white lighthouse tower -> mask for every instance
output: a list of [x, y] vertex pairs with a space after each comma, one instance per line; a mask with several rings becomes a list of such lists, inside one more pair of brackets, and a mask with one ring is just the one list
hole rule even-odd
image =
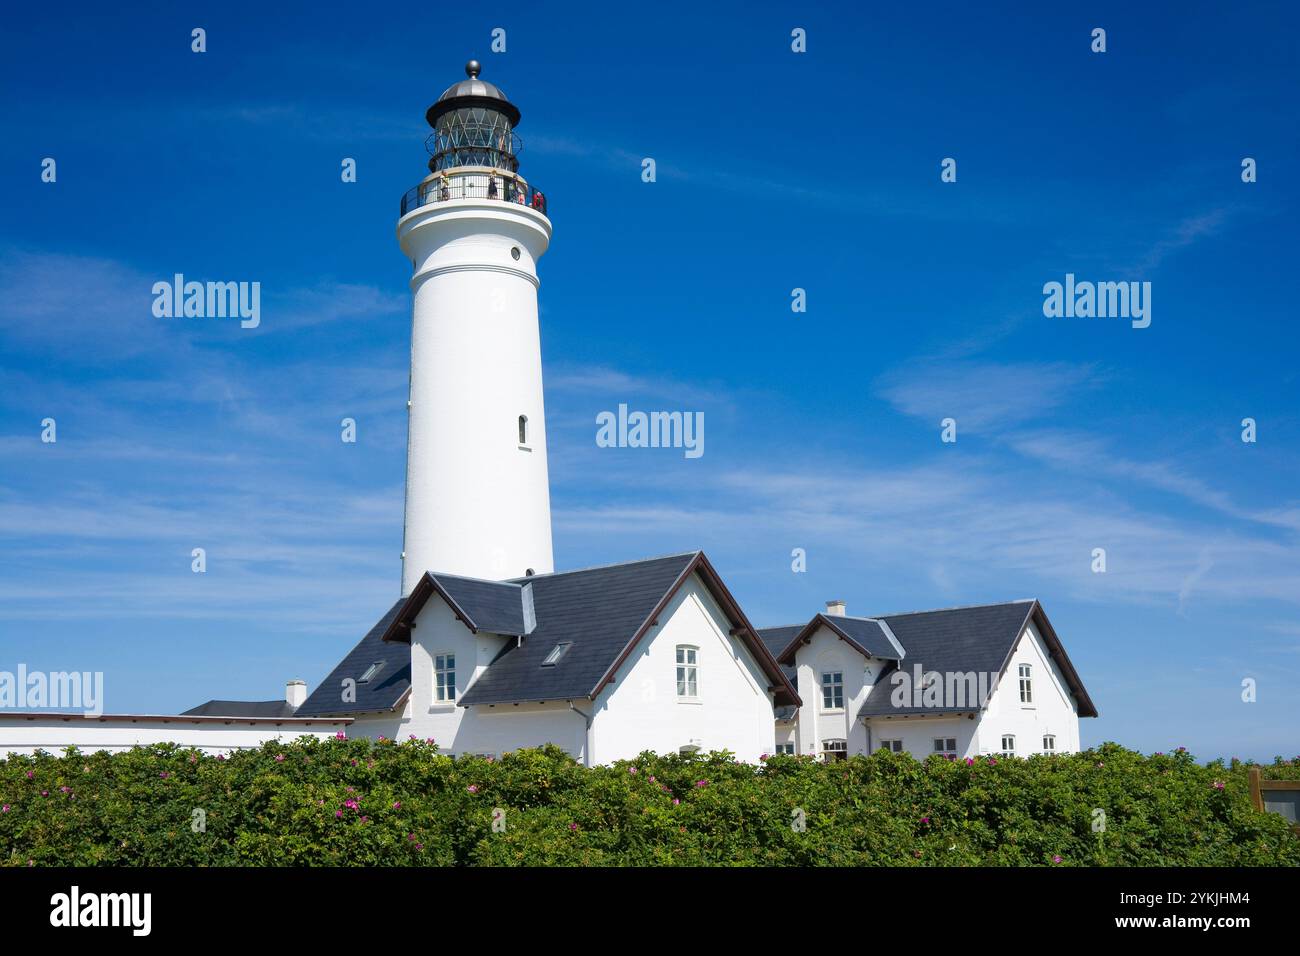
[[407, 595], [427, 570], [498, 580], [552, 570], [553, 562], [537, 297], [537, 262], [547, 249], [552, 231], [544, 194], [518, 175], [518, 110], [497, 86], [479, 79], [480, 64], [472, 59], [465, 68], [468, 78], [448, 88], [427, 112], [431, 174], [403, 197], [397, 231], [401, 248], [412, 263], [412, 334], [402, 592]]

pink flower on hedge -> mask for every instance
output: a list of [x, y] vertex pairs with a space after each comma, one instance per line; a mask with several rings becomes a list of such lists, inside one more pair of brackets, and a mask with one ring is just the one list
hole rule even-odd
[[988, 761], [989, 765], [995, 765], [997, 762], [996, 758], [990, 757]]
[[360, 818], [360, 822], [364, 824], [368, 822], [368, 816], [363, 816]]
[[914, 851], [914, 853], [915, 858], [920, 858], [922, 855], [922, 851], [918, 850]]
[[578, 829], [578, 825], [574, 822], [569, 823], [569, 828], [571, 831], [575, 831]]
[[709, 782], [706, 780], [699, 780], [696, 784], [696, 788], [703, 788], [708, 786]]
[[159, 773], [160, 778], [166, 779], [169, 777], [169, 773], [167, 771], [163, 771]]
[[434, 745], [436, 741], [433, 737], [424, 738], [427, 745]]
[[28, 780], [33, 778], [33, 771], [29, 770], [25, 773]]
[[972, 757], [965, 758], [965, 762], [968, 766], [972, 766], [975, 762]]
[[759, 760], [761, 761], [765, 761], [767, 760], [769, 755], [767, 753], [763, 753], [762, 755], [761, 753]]
[[395, 801], [392, 806], [392, 809], [397, 810], [401, 809], [401, 805], [400, 801]]
[[422, 851], [424, 848], [422, 843], [416, 843], [414, 848], [418, 851]]
[[197, 755], [193, 754], [189, 758], [189, 763], [196, 763], [198, 759]]
[[470, 785], [467, 787], [467, 791], [472, 794], [476, 794], [478, 791], [477, 785]]
[[409, 735], [409, 740], [412, 741], [417, 741], [417, 739], [416, 735], [412, 734]]
[[65, 793], [70, 792], [70, 788], [65, 785], [60, 787], [60, 792]]
[[359, 810], [359, 803], [354, 799], [345, 800], [343, 806], [348, 809]]
[[1058, 855], [1054, 855], [1052, 859], [1052, 863], [1058, 864], [1062, 862], [1062, 857]]
[[4, 804], [0, 810], [0, 812], [6, 813], [10, 811], [10, 804]]
[[223, 754], [218, 754], [216, 758], [220, 761], [224, 761], [227, 757]]
[[656, 782], [656, 776], [652, 775], [648, 778], [649, 782]]
[[387, 738], [383, 736], [379, 736], [377, 739], [379, 743], [385, 743]]
[[414, 833], [410, 833], [409, 835], [408, 833], [408, 841], [413, 841], [416, 839]]
[[630, 767], [629, 769], [629, 773], [632, 774], [636, 774], [638, 771], [636, 767]]
[[1225, 784], [1221, 781], [1216, 780], [1212, 785], [1214, 789], [1219, 790], [1225, 789]]
[[343, 816], [343, 812], [340, 808], [340, 810], [336, 810], [336, 818], [340, 818]]
[[336, 733], [335, 739], [342, 740], [346, 739], [345, 734], [341, 731]]
[[285, 755], [281, 754], [277, 754], [275, 757], [275, 761], [278, 763], [285, 761]]
[[48, 797], [49, 794], [48, 791], [42, 791], [41, 793], [42, 797]]
[[923, 824], [929, 824], [931, 819], [927, 816], [923, 816], [919, 821]]
[[674, 806], [676, 806], [680, 804], [680, 799], [676, 798], [674, 798], [672, 802]]

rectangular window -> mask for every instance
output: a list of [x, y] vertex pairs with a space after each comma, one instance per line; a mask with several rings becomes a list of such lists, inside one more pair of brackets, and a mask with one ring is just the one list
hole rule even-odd
[[1032, 691], [1031, 668], [1030, 664], [1021, 664], [1019, 667], [1019, 685], [1020, 699], [1023, 704], [1027, 704], [1032, 703]]
[[696, 698], [698, 694], [698, 651], [697, 647], [681, 645], [676, 648], [676, 674], [677, 696], [683, 698]]
[[1054, 753], [1056, 749], [1055, 744], [1055, 735], [1044, 735], [1042, 749], [1044, 754], [1049, 754]]
[[790, 742], [791, 743], [780, 743], [776, 744], [776, 753], [781, 754], [794, 755], [794, 743]]
[[934, 738], [933, 741], [934, 752], [946, 756], [956, 756], [957, 750], [957, 743], [956, 738]]
[[881, 747], [893, 753], [900, 753], [904, 750], [901, 739], [882, 739], [880, 743]]
[[839, 760], [843, 760], [847, 758], [847, 741], [840, 739], [823, 740], [823, 757], [827, 762]]
[[440, 654], [435, 656], [435, 700], [442, 702], [454, 701], [456, 696], [455, 654]]
[[357, 681], [359, 683], [367, 683], [373, 679], [383, 667], [384, 663], [383, 660], [370, 664]]
[[1001, 739], [1002, 748], [1000, 752], [1000, 756], [1009, 757], [1015, 756], [1015, 739], [1014, 735], [1003, 735]]
[[844, 708], [843, 676], [842, 672], [827, 672], [822, 674], [823, 710], [838, 710]]

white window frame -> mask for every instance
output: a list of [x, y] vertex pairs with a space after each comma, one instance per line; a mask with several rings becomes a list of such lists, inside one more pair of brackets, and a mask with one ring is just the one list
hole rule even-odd
[[455, 652], [444, 652], [434, 655], [434, 703], [454, 703], [457, 696]]
[[903, 752], [902, 740], [898, 738], [882, 738], [880, 741], [880, 746], [892, 753], [899, 753]]
[[795, 753], [795, 744], [792, 742], [787, 742], [785, 743], [776, 743], [775, 754], [794, 755]]
[[1009, 757], [1014, 757], [1016, 754], [1016, 739], [1014, 734], [1003, 734], [1001, 737], [1001, 749], [998, 756]]
[[[847, 740], [838, 738], [832, 738], [822, 740], [822, 753], [823, 761], [828, 762], [832, 760], [847, 760], [848, 755], [847, 746]], [[829, 756], [833, 754], [838, 755], [834, 757]]]
[[1057, 752], [1056, 747], [1056, 735], [1052, 734], [1044, 734], [1042, 740], [1043, 748], [1042, 752], [1045, 754], [1053, 754]]
[[[844, 707], [844, 692], [843, 671], [824, 671], [821, 675], [822, 701], [822, 712], [829, 712], [842, 711]], [[838, 695], [838, 702], [835, 701]], [[830, 700], [828, 701], [828, 691]]]
[[695, 701], [699, 699], [699, 647], [694, 645], [677, 645], [675, 658], [676, 662], [676, 695], [679, 700], [686, 701]]
[[1032, 705], [1033, 701], [1032, 686], [1032, 668], [1030, 664], [1026, 663], [1021, 663], [1018, 668], [1020, 701], [1022, 705]]
[[[951, 756], [955, 757], [957, 754], [957, 738], [941, 737], [943, 738], [933, 738], [933, 743], [934, 747], [933, 752], [942, 756]], [[950, 743], [952, 748], [947, 747]]]

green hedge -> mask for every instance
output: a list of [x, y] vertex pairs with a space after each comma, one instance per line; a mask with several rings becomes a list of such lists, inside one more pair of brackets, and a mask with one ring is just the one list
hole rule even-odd
[[[1198, 765], [1187, 752], [1145, 756], [1111, 743], [1079, 754], [959, 761], [884, 753], [824, 765], [803, 757], [773, 756], [753, 766], [720, 754], [692, 757], [646, 755], [608, 767], [585, 769], [556, 748], [517, 751], [497, 760], [442, 757], [432, 743], [305, 739], [217, 758], [170, 745], [118, 753], [12, 756], [0, 764], [0, 861], [10, 865], [1039, 865], [1300, 865], [1300, 842], [1282, 818], [1250, 807], [1245, 763]], [[1265, 776], [1300, 779], [1300, 762], [1277, 759]], [[504, 829], [493, 827], [493, 808], [504, 809]]]

